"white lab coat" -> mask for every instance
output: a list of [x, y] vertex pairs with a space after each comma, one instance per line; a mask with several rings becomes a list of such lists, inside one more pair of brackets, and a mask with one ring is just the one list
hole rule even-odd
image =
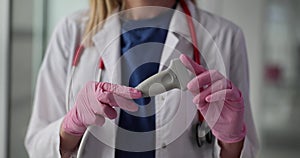
[[[70, 77], [71, 65], [75, 49], [81, 40], [85, 24], [87, 20], [87, 11], [81, 11], [65, 18], [56, 28], [49, 44], [45, 58], [40, 70], [37, 82], [33, 110], [25, 141], [25, 145], [31, 158], [50, 158], [59, 157], [59, 146], [60, 142], [59, 135], [59, 131], [63, 118], [67, 112], [65, 109], [65, 99], [67, 82]], [[253, 121], [249, 99], [249, 85], [247, 53], [243, 34], [239, 27], [226, 20], [199, 9], [192, 3], [187, 0], [188, 6], [192, 14], [197, 32], [198, 42], [202, 57], [202, 61], [208, 69], [216, 69], [225, 75], [242, 91], [245, 102], [245, 121], [248, 131], [245, 141], [242, 158], [251, 158], [255, 157], [258, 147], [257, 137]], [[156, 109], [156, 124], [157, 128], [156, 137], [156, 144], [157, 148], [156, 153], [156, 158], [177, 158], [186, 157], [190, 158], [211, 157], [219, 157], [219, 147], [216, 141], [211, 145], [207, 144], [201, 148], [197, 147], [195, 135], [195, 126], [198, 120], [197, 111], [195, 106], [192, 102], [192, 95], [188, 92], [182, 92], [179, 90], [173, 90], [155, 97]], [[80, 62], [75, 74], [72, 86], [72, 95], [75, 97], [80, 88], [87, 82], [96, 79], [98, 59], [102, 56], [106, 68], [103, 72], [102, 77], [102, 81], [117, 83], [121, 83], [120, 52], [120, 23], [117, 15], [109, 18], [102, 29], [93, 37], [94, 47], [86, 48], [80, 60]], [[176, 12], [173, 16], [164, 48], [161, 59], [161, 64], [167, 66], [171, 59], [178, 57], [182, 52], [192, 57], [193, 50], [189, 31], [185, 15]], [[115, 126], [118, 122], [118, 118], [114, 120], [107, 120], [103, 127], [92, 127], [92, 132], [86, 133], [87, 139], [86, 143], [81, 145], [84, 150], [82, 157], [94, 157], [113, 158], [116, 132]], [[182, 11], [180, 4], [176, 9]], [[75, 102], [72, 98], [70, 106]], [[164, 68], [161, 66], [160, 71]]]

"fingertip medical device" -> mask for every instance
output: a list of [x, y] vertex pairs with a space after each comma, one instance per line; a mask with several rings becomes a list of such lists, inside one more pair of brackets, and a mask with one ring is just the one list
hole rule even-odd
[[171, 60], [170, 65], [167, 69], [156, 74], [145, 80], [136, 87], [135, 88], [141, 91], [144, 97], [152, 97], [171, 90], [176, 88], [185, 91], [187, 90], [187, 85], [189, 81], [193, 79], [196, 76], [188, 70], [182, 63], [179, 58]]

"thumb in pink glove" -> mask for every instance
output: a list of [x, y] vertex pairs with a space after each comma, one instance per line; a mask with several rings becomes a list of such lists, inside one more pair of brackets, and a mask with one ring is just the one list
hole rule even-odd
[[232, 82], [227, 79], [221, 74], [215, 70], [207, 70], [203, 67], [195, 62], [185, 55], [181, 55], [180, 58], [181, 62], [192, 72], [196, 73], [196, 77], [189, 82], [187, 86], [189, 91], [193, 93], [194, 97], [193, 101], [197, 106], [200, 111], [204, 117], [205, 120], [211, 129], [213, 134], [221, 141], [225, 143], [234, 143], [243, 140], [246, 134], [246, 128], [244, 122], [244, 101], [241, 93], [239, 89], [232, 84]]
[[137, 99], [142, 97], [141, 92], [133, 88], [109, 83], [101, 82], [88, 82], [79, 92], [74, 106], [67, 114], [64, 119], [62, 125], [62, 129], [66, 132], [75, 136], [82, 136], [87, 128], [87, 127], [91, 125], [96, 125], [101, 126], [105, 123], [105, 118], [113, 119], [117, 117], [117, 111], [112, 107], [120, 107], [121, 109], [133, 112], [138, 110], [138, 106], [130, 99]]

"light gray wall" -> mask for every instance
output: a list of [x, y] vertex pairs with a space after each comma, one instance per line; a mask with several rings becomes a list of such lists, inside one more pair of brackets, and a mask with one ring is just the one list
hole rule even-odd
[[[32, 4], [32, 0], [13, 0], [12, 3], [13, 7], [13, 11], [12, 20], [14, 24], [13, 27], [14, 30], [22, 31], [24, 31], [22, 32], [31, 30], [31, 26], [32, 26], [31, 22], [32, 16], [32, 10], [33, 6], [29, 4]], [[28, 12], [26, 13], [28, 14], [24, 14], [24, 11]], [[23, 16], [20, 16], [21, 15]]]
[[[47, 46], [53, 32], [54, 28], [57, 24], [62, 18], [71, 14], [79, 10], [88, 8], [88, 1], [86, 0], [63, 0], [65, 1], [57, 0], [51, 0], [47, 1], [47, 16], [43, 14], [42, 14], [44, 9], [43, 6], [46, 1], [37, 0], [33, 0], [34, 4], [34, 20], [33, 39], [34, 41], [33, 46], [32, 69], [33, 86], [35, 86], [35, 83], [39, 68], [42, 61], [43, 54], [45, 49], [43, 45], [44, 39], [45, 41]], [[47, 23], [46, 30], [43, 30], [44, 28], [40, 27], [43, 25], [43, 21], [46, 17]], [[46, 31], [46, 37], [43, 37], [43, 33]]]
[[9, 149], [7, 155], [11, 158], [24, 158], [28, 157], [24, 145], [24, 139], [28, 123], [31, 110], [31, 79], [32, 81], [31, 74], [32, 42], [32, 25], [34, 16], [40, 14], [40, 13], [33, 14], [33, 0], [13, 0], [11, 6], [12, 10], [10, 15], [12, 21], [11, 25], [10, 46], [10, 77], [9, 81], [10, 83], [9, 87], [10, 92], [9, 109], [9, 137], [7, 138], [9, 142], [8, 147]]
[[7, 55], [8, 41], [7, 39], [8, 35], [8, 8], [9, 0], [3, 0], [1, 1], [0, 2], [0, 157], [6, 157], [6, 145], [7, 116], [7, 67], [7, 63], [6, 59]]
[[65, 1], [57, 0], [52, 0], [48, 2], [48, 18], [47, 16], [48, 23], [48, 28], [47, 33], [48, 31], [48, 37], [52, 35], [53, 29], [60, 20], [65, 16], [72, 14], [72, 13], [82, 9], [87, 9], [88, 7], [88, 1], [86, 0], [63, 0]]

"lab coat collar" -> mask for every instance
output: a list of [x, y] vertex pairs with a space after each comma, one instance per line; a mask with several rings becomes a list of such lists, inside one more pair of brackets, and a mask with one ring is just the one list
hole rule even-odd
[[[165, 44], [165, 45], [161, 58], [159, 70], [160, 71], [164, 69], [164, 67], [168, 66], [171, 60], [175, 58], [178, 58], [180, 54], [185, 54], [191, 57], [193, 56], [192, 51], [188, 52], [178, 52], [177, 47], [179, 44], [181, 40], [179, 39], [184, 39], [188, 41], [191, 41], [190, 31], [188, 25], [185, 13], [184, 12], [181, 5], [179, 4], [176, 9], [170, 23], [169, 30]], [[190, 0], [186, 0], [187, 5], [190, 10], [192, 17], [195, 17], [195, 6]], [[191, 47], [192, 47], [192, 43], [190, 42], [191, 43]]]
[[106, 76], [111, 76], [110, 80], [114, 83], [120, 84], [121, 83], [121, 79], [120, 77], [116, 77], [116, 74], [120, 74], [120, 64], [116, 64], [120, 62], [120, 42], [121, 30], [121, 26], [118, 14], [118, 9], [116, 9], [113, 15], [106, 19], [100, 31], [99, 30], [95, 36], [94, 34], [93, 41], [95, 46], [97, 50], [102, 58], [104, 62], [105, 68], [105, 73], [110, 73]]
[[[180, 2], [177, 6], [176, 11], [175, 11], [173, 16], [169, 27], [169, 31], [184, 37], [185, 38], [190, 39], [190, 33], [186, 16], [181, 5], [180, 6]], [[192, 17], [195, 17], [195, 6], [190, 0], [186, 0], [187, 5], [192, 15]]]
[[[104, 50], [105, 48], [106, 47], [116, 39], [118, 39], [119, 36], [120, 38], [121, 26], [118, 13], [118, 9], [115, 9], [114, 13], [101, 23], [102, 24], [103, 24], [102, 28], [96, 33], [92, 39], [96, 47], [100, 47], [101, 50]], [[102, 52], [105, 54], [107, 53]]]
[[[114, 12], [114, 14], [107, 19], [104, 24], [100, 31], [93, 37], [93, 41], [96, 47], [104, 61], [104, 64], [110, 66], [105, 68], [107, 71], [117, 73], [112, 68], [116, 69], [112, 66], [117, 64], [120, 57], [120, 44], [121, 28], [121, 24], [119, 18], [119, 13], [118, 15], [119, 7]], [[164, 66], [168, 65], [170, 60], [174, 58], [178, 57], [178, 53], [174, 53], [176, 50], [176, 48], [182, 38], [187, 39], [185, 40], [191, 41], [189, 28], [187, 23], [186, 16], [183, 11], [182, 6], [178, 4], [170, 23], [169, 30], [165, 44], [162, 54], [160, 63], [161, 63], [159, 70], [162, 70]], [[196, 8], [194, 4], [190, 0], [186, 0], [187, 5], [190, 10], [192, 17], [195, 17]], [[121, 77], [114, 77], [115, 83], [121, 83]], [[192, 52], [179, 52], [189, 55], [187, 56], [192, 56]]]
[[[93, 38], [93, 42], [95, 43], [96, 47], [99, 46], [101, 47], [106, 46], [114, 40], [119, 38], [121, 34], [121, 24], [119, 18], [119, 8], [118, 8], [114, 10], [113, 15], [108, 18], [105, 22], [103, 26], [100, 31], [98, 31], [96, 35]], [[169, 31], [174, 33], [185, 38], [190, 39], [190, 34], [187, 21], [183, 10], [181, 4], [180, 6], [180, 2], [177, 6], [176, 11], [173, 16], [170, 23], [169, 30]], [[189, 0], [186, 0], [187, 5], [190, 10], [192, 17], [195, 17], [196, 12], [195, 14], [196, 9], [195, 5]], [[100, 49], [103, 50], [104, 48]], [[105, 38], [105, 40], [102, 39]]]

